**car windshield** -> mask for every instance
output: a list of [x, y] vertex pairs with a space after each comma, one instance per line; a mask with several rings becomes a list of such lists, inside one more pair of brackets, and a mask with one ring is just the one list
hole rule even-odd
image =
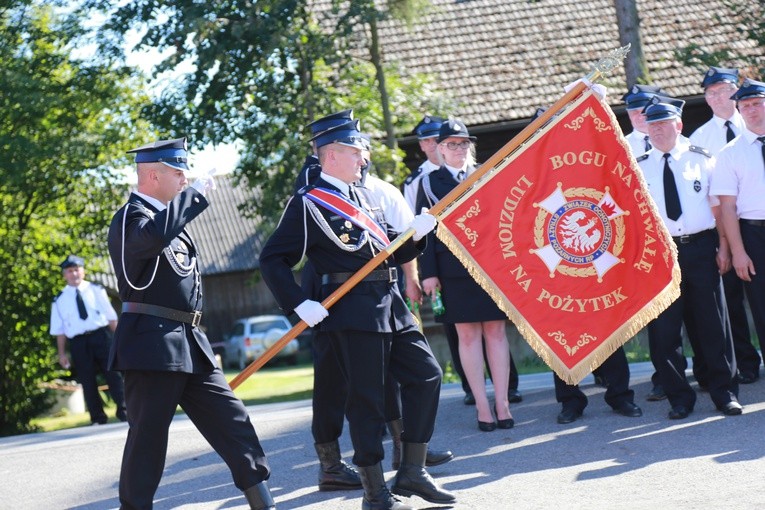
[[276, 320], [270, 320], [272, 321], [259, 322], [251, 324], [250, 328], [251, 334], [259, 333], [263, 333], [268, 331], [274, 328], [284, 328], [285, 326], [284, 322]]

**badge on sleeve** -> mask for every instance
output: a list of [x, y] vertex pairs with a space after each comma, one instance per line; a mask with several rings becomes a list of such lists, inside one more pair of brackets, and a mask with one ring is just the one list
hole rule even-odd
[[350, 237], [348, 233], [344, 233], [340, 235], [339, 238], [343, 243], [348, 243], [350, 239]]
[[699, 180], [697, 179], [695, 179], [693, 184], [693, 188], [697, 193], [701, 191], [701, 184]]

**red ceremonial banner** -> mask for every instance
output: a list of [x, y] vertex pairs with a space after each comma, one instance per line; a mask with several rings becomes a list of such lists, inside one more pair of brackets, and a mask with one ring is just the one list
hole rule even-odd
[[611, 110], [588, 90], [554, 116], [521, 147], [485, 175], [439, 217], [438, 237], [451, 249], [510, 318], [533, 349], [565, 382], [576, 384], [679, 297], [680, 274], [675, 246], [648, 192], [645, 183]]

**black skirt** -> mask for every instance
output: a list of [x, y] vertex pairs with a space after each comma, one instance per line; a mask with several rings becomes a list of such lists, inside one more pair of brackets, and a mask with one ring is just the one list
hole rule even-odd
[[449, 323], [458, 323], [481, 322], [500, 320], [507, 320], [507, 316], [500, 309], [486, 291], [473, 279], [469, 278], [441, 278], [441, 296], [445, 310], [443, 314], [435, 316], [436, 322]]

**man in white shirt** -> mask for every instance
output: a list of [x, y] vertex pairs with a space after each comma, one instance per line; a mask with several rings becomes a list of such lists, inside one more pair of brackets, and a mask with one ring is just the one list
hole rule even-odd
[[765, 171], [765, 83], [747, 79], [732, 97], [737, 101], [738, 108], [745, 122], [745, 128], [735, 140], [723, 148], [719, 155], [710, 193], [719, 197], [722, 221], [730, 250], [732, 266], [739, 278], [743, 280], [757, 333], [761, 341], [765, 336], [765, 268], [762, 263], [765, 259]]
[[83, 394], [92, 424], [106, 424], [108, 419], [104, 411], [96, 377], [99, 369], [104, 375], [111, 395], [117, 407], [116, 416], [120, 421], [127, 421], [123, 380], [119, 372], [108, 370], [108, 359], [111, 342], [111, 336], [107, 328], [113, 333], [117, 325], [117, 315], [110, 302], [104, 289], [100, 286], [84, 280], [85, 272], [83, 258], [70, 254], [60, 265], [67, 286], [55, 299], [52, 306], [50, 322], [50, 334], [56, 336], [60, 365], [67, 370], [71, 365], [66, 350], [67, 339], [77, 379], [83, 389]]
[[671, 406], [669, 419], [684, 419], [693, 411], [697, 395], [685, 377], [685, 361], [681, 346], [681, 328], [684, 322], [691, 324], [696, 333], [701, 355], [707, 364], [706, 372], [709, 395], [718, 409], [726, 415], [741, 415], [742, 407], [737, 400], [738, 385], [735, 376], [735, 360], [724, 308], [720, 273], [725, 272], [728, 249], [723, 236], [718, 243], [716, 220], [719, 214], [719, 202], [709, 194], [709, 186], [715, 159], [704, 149], [693, 146], [681, 135], [682, 125], [681, 115], [684, 102], [655, 96], [645, 110], [652, 149], [637, 159], [655, 204], [678, 250], [678, 261], [682, 276], [680, 297], [648, 325], [649, 345], [652, 361]]
[[406, 178], [403, 185], [403, 194], [406, 201], [413, 212], [417, 213], [414, 209], [421, 178], [440, 167], [440, 163], [437, 152], [437, 144], [436, 140], [438, 136], [440, 127], [444, 120], [443, 118], [435, 116], [425, 115], [415, 128], [415, 134], [417, 135], [420, 148], [427, 158], [423, 163]]
[[[736, 108], [736, 101], [730, 98], [738, 88], [739, 73], [737, 69], [714, 67], [710, 67], [704, 76], [702, 83], [706, 101], [713, 113], [712, 118], [696, 130], [690, 137], [691, 144], [708, 149], [712, 155], [717, 156], [722, 148], [742, 132], [744, 128], [744, 120]], [[738, 371], [738, 379], [740, 383], [752, 383], [758, 380], [761, 357], [753, 345], [744, 302], [744, 293], [742, 280], [736, 275], [735, 271], [727, 271], [723, 276], [723, 283], [728, 311], [730, 319]]]
[[629, 143], [630, 149], [634, 157], [637, 158], [651, 149], [645, 116], [643, 112], [644, 107], [648, 104], [653, 96], [662, 94], [661, 87], [649, 85], [637, 84], [632, 86], [628, 92], [621, 97], [626, 105], [626, 109], [633, 131], [625, 137]]

